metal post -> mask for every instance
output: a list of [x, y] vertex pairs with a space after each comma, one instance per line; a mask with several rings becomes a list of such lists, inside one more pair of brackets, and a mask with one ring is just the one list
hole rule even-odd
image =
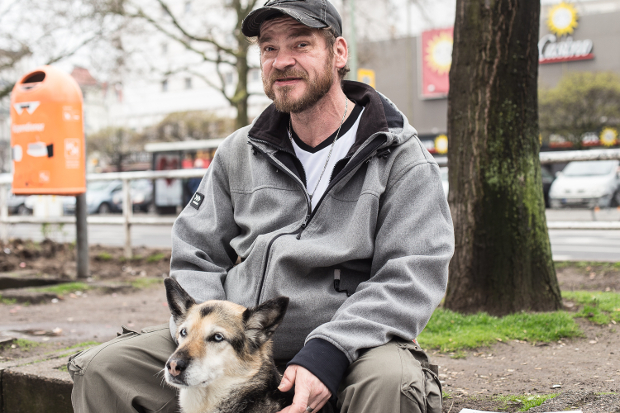
[[349, 48], [349, 65], [351, 72], [350, 80], [358, 81], [358, 62], [357, 53], [356, 30], [355, 7], [355, 0], [349, 0], [350, 29]]
[[0, 238], [5, 244], [9, 242], [8, 235], [8, 195], [8, 185], [0, 185]]
[[131, 234], [131, 225], [130, 221], [132, 216], [133, 208], [132, 200], [131, 198], [129, 180], [127, 179], [122, 179], [123, 185], [122, 189], [123, 193], [123, 200], [122, 204], [123, 210], [123, 222], [125, 237], [124, 256], [129, 259], [132, 257]]
[[89, 278], [89, 272], [88, 238], [87, 219], [87, 215], [86, 194], [76, 195], [76, 208], [75, 212], [76, 220], [76, 238], [77, 260], [77, 278]]

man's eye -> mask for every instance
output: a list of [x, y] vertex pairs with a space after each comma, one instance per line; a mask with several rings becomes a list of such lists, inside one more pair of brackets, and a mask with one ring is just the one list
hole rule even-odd
[[217, 333], [212, 336], [212, 340], [216, 342], [220, 342], [224, 340], [224, 336], [222, 334], [218, 333]]
[[304, 42], [303, 42], [299, 44], [298, 47], [302, 47], [301, 48], [309, 46], [308, 45], [308, 43]]
[[181, 337], [183, 337], [187, 336], [187, 332], [185, 328], [184, 328], [182, 329], [181, 329], [179, 334], [180, 334]]
[[275, 50], [273, 47], [267, 46], [263, 48], [263, 51], [266, 52], [271, 52]]

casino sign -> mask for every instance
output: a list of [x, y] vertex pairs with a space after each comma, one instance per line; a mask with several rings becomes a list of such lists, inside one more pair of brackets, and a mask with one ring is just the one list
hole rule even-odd
[[583, 40], [576, 40], [571, 37], [578, 25], [578, 16], [577, 11], [573, 5], [565, 2], [562, 2], [552, 7], [549, 13], [547, 24], [551, 33], [546, 35], [541, 38], [538, 45], [539, 51], [539, 64], [554, 63], [594, 59], [592, 40], [587, 39]]

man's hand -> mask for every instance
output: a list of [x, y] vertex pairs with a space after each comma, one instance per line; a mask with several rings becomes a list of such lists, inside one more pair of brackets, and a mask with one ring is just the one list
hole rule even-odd
[[292, 405], [283, 409], [278, 413], [304, 413], [308, 412], [307, 407], [311, 407], [313, 411], [318, 412], [325, 404], [331, 396], [331, 392], [327, 388], [319, 379], [306, 369], [297, 365], [291, 365], [286, 370], [278, 390], [284, 392], [288, 392], [295, 384], [295, 392]]

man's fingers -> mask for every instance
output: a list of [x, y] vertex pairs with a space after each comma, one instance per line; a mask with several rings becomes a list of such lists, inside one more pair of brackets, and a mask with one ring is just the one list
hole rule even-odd
[[295, 382], [295, 394], [293, 400], [292, 405], [283, 409], [278, 413], [306, 413], [308, 406], [312, 407], [314, 411], [320, 410], [330, 398], [331, 394], [324, 384], [311, 373], [303, 367], [292, 365], [285, 372], [284, 376], [279, 389], [286, 392], [284, 385], [290, 388]]
[[293, 400], [291, 412], [296, 413], [301, 413], [305, 412], [310, 400], [310, 388], [304, 385], [297, 385], [295, 389], [295, 394]]
[[294, 383], [295, 383], [297, 368], [296, 370], [296, 366], [289, 366], [285, 371], [282, 379], [278, 389], [283, 392], [286, 392], [292, 389]]

